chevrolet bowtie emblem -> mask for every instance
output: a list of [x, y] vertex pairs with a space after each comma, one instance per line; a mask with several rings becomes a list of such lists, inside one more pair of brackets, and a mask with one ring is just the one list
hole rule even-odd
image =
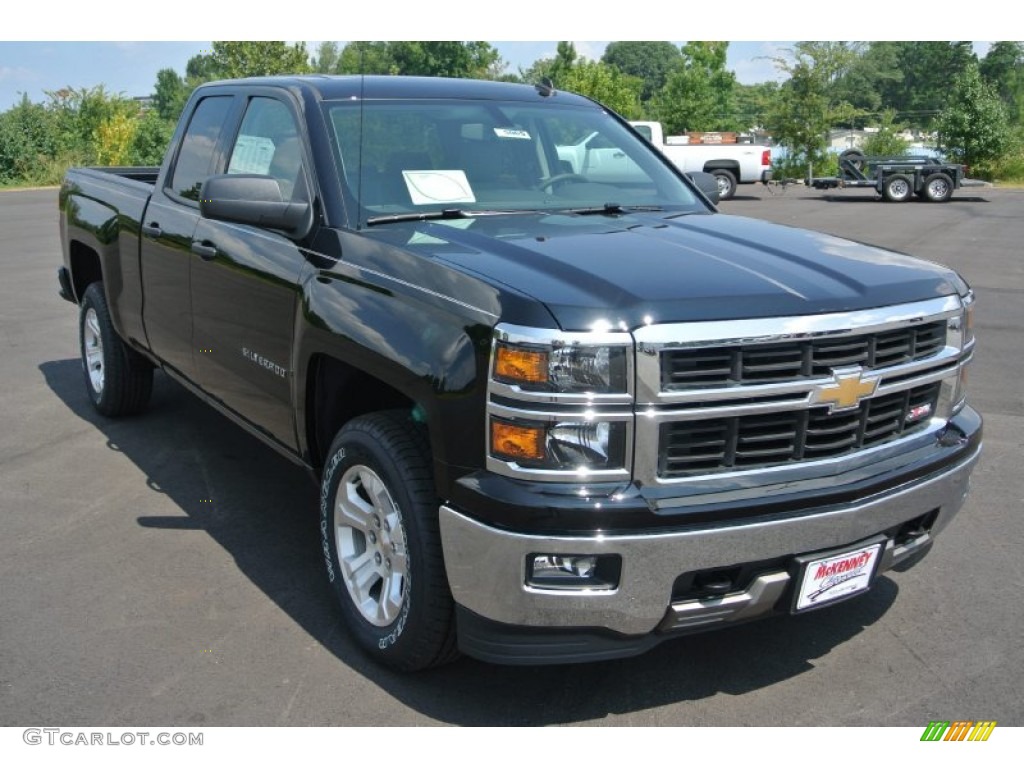
[[829, 413], [856, 408], [862, 399], [869, 397], [875, 393], [878, 383], [878, 378], [865, 378], [863, 370], [859, 367], [853, 367], [833, 370], [833, 379], [830, 383], [817, 387], [812, 393], [812, 404], [829, 404]]

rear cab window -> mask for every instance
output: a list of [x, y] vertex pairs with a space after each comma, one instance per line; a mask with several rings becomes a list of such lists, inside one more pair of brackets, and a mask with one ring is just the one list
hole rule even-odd
[[181, 143], [167, 191], [174, 196], [198, 203], [203, 182], [219, 170], [220, 158], [217, 148], [234, 100], [231, 95], [205, 97], [201, 100], [193, 113]]

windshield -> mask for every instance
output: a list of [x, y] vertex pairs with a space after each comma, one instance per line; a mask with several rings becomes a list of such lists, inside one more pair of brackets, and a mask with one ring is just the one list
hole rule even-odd
[[600, 108], [515, 102], [430, 99], [328, 102], [325, 108], [345, 187], [358, 206], [360, 224], [400, 220], [407, 215], [428, 215], [456, 210], [463, 214], [492, 211], [632, 210], [705, 211], [705, 207], [648, 145]]

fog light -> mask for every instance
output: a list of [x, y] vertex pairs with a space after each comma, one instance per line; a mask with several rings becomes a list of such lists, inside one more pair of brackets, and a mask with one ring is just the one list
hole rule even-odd
[[538, 554], [527, 557], [527, 569], [526, 582], [528, 586], [544, 589], [598, 589], [607, 590], [617, 588], [621, 569], [621, 559], [619, 555], [571, 555]]

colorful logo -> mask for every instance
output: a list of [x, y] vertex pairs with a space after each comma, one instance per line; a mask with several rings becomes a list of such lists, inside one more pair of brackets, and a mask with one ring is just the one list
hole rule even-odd
[[926, 728], [920, 740], [925, 741], [987, 741], [997, 724], [997, 721], [931, 721]]

